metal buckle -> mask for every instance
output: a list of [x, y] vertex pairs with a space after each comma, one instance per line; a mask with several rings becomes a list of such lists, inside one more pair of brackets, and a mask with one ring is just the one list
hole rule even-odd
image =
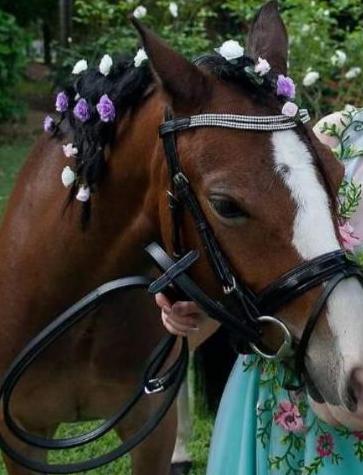
[[264, 322], [273, 323], [278, 326], [284, 335], [284, 341], [278, 351], [274, 354], [266, 353], [258, 348], [254, 343], [250, 343], [250, 346], [255, 353], [265, 359], [270, 361], [275, 360], [280, 360], [292, 355], [293, 338], [287, 326], [279, 319], [275, 317], [269, 316], [260, 316], [257, 320]]
[[[163, 392], [165, 389], [159, 378], [153, 378], [155, 379], [150, 379], [147, 384], [146, 386], [145, 384], [144, 390], [145, 394], [149, 395], [154, 394], [161, 392]], [[149, 389], [148, 387], [149, 383], [150, 385], [154, 385], [156, 386], [152, 389]]]
[[222, 287], [223, 291], [224, 294], [227, 295], [231, 294], [235, 289], [236, 291], [237, 283], [236, 285], [236, 280], [234, 276], [232, 276], [232, 285], [226, 285]]
[[189, 181], [187, 177], [181, 172], [179, 172], [175, 174], [173, 178], [174, 183], [181, 185], [182, 184], [184, 185], [189, 184]]

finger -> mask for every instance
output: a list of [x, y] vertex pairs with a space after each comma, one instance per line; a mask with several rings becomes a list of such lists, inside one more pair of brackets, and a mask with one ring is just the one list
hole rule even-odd
[[187, 336], [187, 334], [186, 332], [182, 332], [175, 328], [174, 325], [171, 324], [167, 318], [163, 313], [162, 318], [163, 324], [167, 331], [172, 334], [178, 336]]
[[198, 330], [195, 326], [191, 326], [181, 323], [178, 322], [168, 316], [166, 316], [165, 321], [167, 323], [171, 326], [177, 331], [181, 333], [186, 333], [193, 332]]
[[199, 319], [200, 321], [199, 315], [193, 315], [181, 316], [177, 315], [172, 311], [171, 313], [167, 312], [165, 312], [166, 316], [167, 316], [173, 321], [174, 321], [179, 324], [184, 325], [192, 329], [198, 327]]
[[175, 314], [181, 316], [185, 316], [189, 314], [200, 315], [204, 313], [196, 304], [195, 302], [189, 301], [178, 301], [172, 305], [172, 310], [174, 315]]
[[170, 310], [172, 306], [171, 302], [168, 299], [165, 295], [161, 293], [157, 293], [155, 296], [155, 300], [157, 305], [161, 308], [165, 307], [166, 308]]

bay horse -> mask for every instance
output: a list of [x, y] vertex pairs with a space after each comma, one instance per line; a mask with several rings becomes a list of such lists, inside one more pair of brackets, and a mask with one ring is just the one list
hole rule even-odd
[[[132, 61], [120, 61], [107, 77], [92, 69], [85, 72], [67, 92], [74, 103], [78, 94], [92, 106], [91, 116], [87, 122], [77, 121], [70, 112], [54, 134], [42, 136], [31, 152], [12, 193], [0, 232], [1, 305], [0, 360], [2, 373], [28, 340], [65, 308], [101, 283], [117, 277], [149, 271], [150, 265], [143, 250], [145, 244], [157, 240], [172, 252], [171, 222], [167, 193], [169, 185], [164, 152], [157, 132], [168, 104], [177, 117], [205, 112], [268, 116], [281, 113], [281, 103], [274, 93], [255, 87], [238, 65], [217, 55], [204, 56], [195, 64], [189, 62], [147, 28], [135, 21], [150, 63], [135, 69]], [[308, 126], [299, 125], [295, 130], [276, 132], [241, 131], [223, 128], [202, 128], [179, 133], [177, 146], [182, 163], [206, 217], [237, 276], [257, 292], [289, 270], [324, 253], [340, 249], [335, 208], [337, 190], [343, 175], [343, 169], [330, 152], [316, 140]], [[21, 382], [15, 395], [12, 412], [27, 431], [52, 437], [60, 423], [107, 418], [131, 394], [141, 373], [145, 360], [164, 333], [156, 307], [146, 294], [132, 294], [110, 301], [50, 350]], [[363, 295], [358, 280], [351, 278], [338, 285], [323, 311], [311, 338], [305, 358], [313, 397], [339, 408], [343, 421], [351, 420], [362, 428], [362, 407], [363, 321], [361, 317]], [[263, 7], [252, 26], [247, 45], [248, 56], [256, 61], [260, 56], [268, 61], [274, 73], [286, 75], [288, 43], [286, 31], [273, 0]], [[133, 475], [168, 475], [175, 440], [176, 412], [174, 407], [155, 432], [131, 454]], [[182, 237], [185, 247], [199, 249], [202, 258], [192, 268], [192, 276], [208, 294], [219, 297], [221, 289], [212, 272], [191, 217], [185, 214]], [[74, 158], [65, 158], [62, 146], [72, 142], [78, 146], [77, 173], [92, 189], [92, 200], [82, 206], [62, 185], [60, 176], [65, 164], [74, 167]], [[280, 309], [279, 315], [297, 337], [301, 336], [308, 314], [323, 287], [319, 285]], [[116, 430], [125, 439], [149, 416], [158, 400], [151, 398]], [[106, 93], [116, 105], [117, 119], [113, 124], [101, 123], [95, 111], [99, 98]], [[29, 472], [5, 457], [8, 474], [25, 475]], [[279, 335], [272, 328], [266, 331], [271, 348], [279, 347]], [[45, 459], [47, 453], [28, 450], [27, 455]], [[205, 337], [202, 331], [195, 335], [192, 345], [198, 345]], [[81, 213], [87, 228], [79, 226]], [[206, 335], [217, 325], [211, 321]], [[5, 436], [8, 432], [2, 421], [1, 431]]]

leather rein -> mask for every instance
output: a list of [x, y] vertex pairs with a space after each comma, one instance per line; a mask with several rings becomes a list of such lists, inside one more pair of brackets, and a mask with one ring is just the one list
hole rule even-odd
[[[176, 337], [168, 335], [159, 343], [146, 363], [144, 373], [132, 397], [109, 419], [96, 428], [84, 434], [66, 439], [49, 439], [30, 434], [18, 425], [11, 413], [10, 403], [13, 392], [21, 377], [32, 364], [51, 344], [105, 301], [110, 295], [132, 289], [147, 289], [152, 295], [162, 291], [174, 298], [193, 300], [212, 318], [223, 324], [230, 334], [262, 357], [268, 359], [285, 359], [294, 357], [296, 374], [301, 381], [304, 373], [304, 358], [310, 337], [328, 297], [342, 280], [356, 276], [363, 283], [363, 271], [340, 250], [325, 254], [301, 265], [281, 277], [258, 294], [238, 279], [228, 260], [222, 251], [197, 199], [192, 187], [181, 166], [176, 143], [176, 133], [194, 127], [224, 127], [244, 130], [271, 131], [286, 130], [296, 127], [298, 122], [305, 123], [309, 118], [306, 111], [301, 110], [297, 121], [285, 116], [245, 116], [225, 114], [205, 114], [183, 118], [174, 118], [167, 108], [164, 122], [160, 127], [169, 174], [170, 188], [168, 193], [172, 222], [172, 233], [173, 257], [169, 256], [158, 243], [151, 243], [145, 250], [163, 273], [156, 280], [143, 276], [126, 277], [106, 283], [87, 295], [60, 315], [29, 342], [16, 358], [4, 376], [0, 385], [0, 395], [5, 423], [13, 435], [27, 445], [50, 450], [69, 449], [86, 445], [100, 438], [121, 422], [144, 397], [153, 397], [157, 393], [166, 393], [155, 412], [135, 434], [111, 452], [86, 461], [68, 464], [49, 464], [30, 459], [16, 450], [0, 435], [0, 448], [12, 459], [30, 470], [41, 473], [58, 474], [79, 473], [105, 465], [124, 455], [138, 445], [156, 428], [171, 406], [185, 377], [188, 365], [188, 341], [183, 337], [176, 359], [170, 364], [171, 357], [175, 352]], [[197, 250], [184, 250], [182, 236], [182, 219], [185, 212], [190, 213], [200, 237], [204, 250], [224, 296], [222, 301], [209, 297], [188, 275], [189, 268], [201, 257]], [[295, 341], [287, 325], [273, 315], [279, 308], [320, 284], [325, 285], [312, 310], [300, 340]], [[274, 354], [266, 350], [261, 341], [263, 326], [266, 322], [278, 326], [283, 335], [283, 344]]]

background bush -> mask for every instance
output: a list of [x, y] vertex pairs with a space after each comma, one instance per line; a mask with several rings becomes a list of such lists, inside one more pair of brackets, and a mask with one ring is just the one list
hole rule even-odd
[[[211, 50], [225, 40], [233, 38], [244, 42], [249, 23], [257, 10], [262, 5], [262, 0], [226, 0], [222, 3], [211, 0], [178, 0], [178, 17], [174, 18], [169, 10], [170, 2], [166, 0], [130, 0], [116, 2], [112, 0], [74, 0], [74, 30], [72, 46], [66, 51], [59, 50], [60, 68], [61, 77], [68, 73], [75, 61], [83, 57], [97, 62], [104, 53], [136, 52], [138, 38], [127, 17], [141, 4], [147, 8], [147, 14], [142, 20], [176, 48], [187, 56], [192, 57]], [[361, 106], [363, 102], [362, 73], [352, 79], [345, 78], [346, 73], [353, 67], [363, 68], [363, 2], [359, 0], [342, 0], [335, 2], [324, 0], [280, 0], [281, 11], [288, 28], [290, 40], [290, 74], [298, 84], [299, 97], [317, 118], [350, 102]], [[303, 79], [309, 71], [317, 71], [320, 76], [316, 83], [308, 87], [303, 86]], [[342, 50], [347, 56], [346, 63], [333, 66], [331, 58], [337, 50]]]
[[0, 10], [0, 122], [6, 120], [19, 116], [22, 111], [22, 105], [18, 102], [16, 88], [25, 66], [26, 52], [26, 36], [23, 30], [18, 26], [14, 17]]

